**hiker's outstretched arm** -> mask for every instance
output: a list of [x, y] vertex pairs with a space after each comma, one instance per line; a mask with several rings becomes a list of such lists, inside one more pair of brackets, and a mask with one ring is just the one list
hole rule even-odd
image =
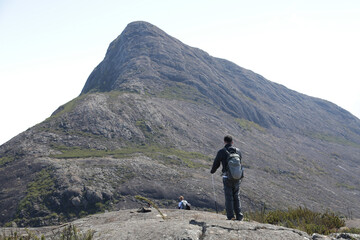
[[218, 168], [219, 168], [221, 160], [221, 155], [219, 150], [214, 160], [212, 168], [210, 172], [211, 172], [211, 174], [215, 173]]

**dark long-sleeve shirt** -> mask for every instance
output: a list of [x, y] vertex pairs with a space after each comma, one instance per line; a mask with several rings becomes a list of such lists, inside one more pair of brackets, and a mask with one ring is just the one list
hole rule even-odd
[[211, 172], [211, 174], [215, 173], [216, 171], [220, 166], [221, 163], [222, 167], [222, 174], [226, 174], [227, 162], [228, 153], [227, 154], [226, 149], [228, 152], [232, 151], [237, 151], [235, 152], [239, 154], [241, 160], [241, 153], [239, 149], [234, 147], [233, 148], [231, 144], [226, 144], [224, 148], [223, 148], [218, 151], [213, 163], [213, 165], [210, 172]]

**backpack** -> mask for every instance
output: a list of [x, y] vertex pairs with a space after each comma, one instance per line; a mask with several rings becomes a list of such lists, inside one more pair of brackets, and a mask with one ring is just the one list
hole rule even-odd
[[242, 179], [244, 176], [243, 170], [243, 166], [241, 164], [241, 158], [239, 154], [238, 154], [235, 149], [235, 152], [231, 151], [230, 152], [225, 148], [224, 148], [227, 154], [228, 154], [227, 161], [227, 167], [226, 172], [227, 176], [229, 179], [238, 180]]
[[191, 208], [191, 204], [186, 201], [187, 200], [182, 200], [183, 209], [188, 210], [192, 209]]

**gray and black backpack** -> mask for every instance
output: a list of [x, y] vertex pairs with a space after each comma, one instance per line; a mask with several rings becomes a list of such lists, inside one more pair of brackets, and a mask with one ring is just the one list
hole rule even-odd
[[236, 152], [236, 149], [232, 148], [229, 149], [229, 151], [225, 148], [224, 148], [228, 156], [227, 159], [227, 167], [226, 172], [227, 176], [229, 179], [238, 180], [242, 179], [244, 176], [242, 163], [241, 165], [241, 155]]

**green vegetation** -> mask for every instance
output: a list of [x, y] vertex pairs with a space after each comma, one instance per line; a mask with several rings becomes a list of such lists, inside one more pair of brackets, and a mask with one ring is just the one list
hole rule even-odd
[[[53, 178], [51, 174], [51, 168], [46, 168], [39, 171], [33, 181], [28, 184], [26, 192], [26, 196], [20, 202], [18, 206], [17, 213], [17, 217], [14, 221], [18, 223], [21, 222], [27, 222], [31, 225], [38, 225], [37, 222], [41, 219], [35, 218], [31, 218], [25, 214], [27, 214], [32, 212], [34, 208], [34, 203], [42, 210], [49, 212], [49, 210], [46, 205], [47, 201], [46, 201], [48, 197], [52, 195], [55, 190], [55, 183]], [[54, 218], [58, 218], [57, 213], [51, 214], [47, 216], [46, 215], [47, 219]]]
[[57, 111], [50, 117], [47, 120], [49, 119], [56, 118], [66, 113], [70, 112], [75, 108], [79, 101], [85, 98], [89, 94], [84, 94], [80, 96], [59, 107]]
[[3, 156], [5, 157], [1, 157], [0, 160], [0, 167], [1, 167], [7, 164], [8, 163], [9, 163], [15, 160], [15, 157], [11, 156]]
[[277, 210], [271, 211], [267, 211], [265, 206], [261, 211], [255, 212], [251, 212], [247, 213], [245, 217], [250, 220], [259, 221], [257, 222], [273, 224], [282, 226], [301, 230], [306, 232], [309, 234], [318, 233], [327, 235], [333, 232], [335, 232], [341, 227], [345, 226], [345, 222], [336, 215], [331, 212], [320, 213], [312, 211], [306, 208], [299, 207], [295, 209], [290, 208], [286, 211]]
[[[71, 225], [71, 223], [69, 226], [64, 228], [60, 234], [60, 236], [59, 240], [92, 240], [94, 235], [94, 231], [92, 230], [88, 230], [87, 232], [83, 233], [82, 233], [77, 229], [75, 225]], [[55, 238], [50, 238], [53, 239]]]
[[265, 132], [266, 131], [265, 128], [262, 127], [254, 122], [241, 118], [236, 118], [235, 120], [238, 125], [243, 129], [247, 131], [252, 131], [252, 129], [255, 129], [261, 132]]
[[157, 159], [162, 161], [164, 164], [171, 165], [184, 165], [190, 168], [207, 168], [208, 166], [201, 163], [195, 162], [194, 159], [209, 160], [209, 157], [200, 153], [192, 152], [188, 152], [181, 150], [173, 148], [153, 147], [151, 147], [148, 152], [143, 153], [149, 157], [153, 159]]
[[288, 177], [295, 180], [304, 178], [300, 175], [300, 174], [296, 172], [290, 171], [279, 169], [277, 169], [271, 168], [267, 166], [262, 168], [263, 171], [272, 175], [276, 175], [280, 176], [280, 175]]
[[208, 99], [203, 95], [200, 93], [196, 87], [192, 86], [182, 83], [175, 83], [173, 86], [164, 88], [161, 92], [156, 94], [156, 98], [157, 97], [168, 99], [172, 99], [185, 101], [198, 104], [204, 104], [208, 103]]
[[353, 142], [342, 137], [337, 136], [329, 135], [322, 133], [317, 132], [319, 133], [313, 132], [315, 133], [310, 133], [308, 134], [309, 136], [323, 141], [335, 143], [346, 146], [350, 146], [358, 148], [360, 148], [360, 144]]
[[[48, 239], [55, 240], [92, 240], [94, 235], [94, 231], [92, 230], [88, 230], [87, 232], [83, 233], [78, 230], [75, 225], [70, 225], [66, 227], [65, 227], [60, 231], [56, 232], [52, 232], [52, 235], [48, 237]], [[12, 232], [12, 230], [8, 236], [4, 233], [0, 236], [0, 240], [46, 240], [45, 236], [43, 235], [42, 234], [40, 238], [34, 233], [26, 228], [25, 232], [27, 233], [21, 235], [17, 232]]]
[[268, 166], [264, 166], [266, 167], [262, 168], [263, 171], [270, 174], [274, 175], [278, 174], [278, 170], [274, 169], [275, 168], [271, 168]]
[[63, 153], [59, 154], [50, 155], [50, 157], [66, 159], [77, 158], [82, 158], [99, 157], [112, 156], [116, 158], [121, 158], [125, 157], [132, 152], [128, 151], [117, 151], [119, 150], [112, 151], [106, 150], [90, 149], [82, 148], [77, 146], [73, 147], [69, 147], [61, 145], [52, 145], [53, 148]]
[[45, 240], [45, 238], [43, 234], [40, 238], [35, 234], [27, 229], [24, 231], [27, 233], [23, 234], [18, 234], [20, 233], [16, 232], [11, 231], [9, 235], [6, 235], [4, 232], [1, 236], [0, 234], [0, 240]]
[[[56, 195], [56, 186], [55, 181], [52, 175], [52, 168], [45, 168], [36, 174], [35, 179], [28, 184], [25, 197], [20, 202], [18, 206], [16, 216], [12, 221], [21, 226], [35, 226], [35, 227], [43, 225], [44, 223], [49, 224], [58, 223], [62, 221], [67, 221], [76, 218], [87, 216], [87, 215], [102, 212], [110, 208], [110, 200], [103, 202], [98, 202], [89, 204], [80, 208], [66, 205], [59, 207], [53, 204], [52, 197]], [[5, 226], [11, 226], [13, 222], [8, 222]], [[41, 215], [37, 214], [41, 212]]]
[[40, 131], [52, 133], [60, 135], [66, 134], [69, 135], [74, 135], [96, 139], [105, 139], [107, 138], [101, 135], [97, 135], [89, 132], [81, 131], [76, 131], [68, 129], [60, 128], [62, 127], [52, 128], [40, 127], [39, 129]]
[[360, 188], [352, 185], [350, 185], [346, 183], [337, 183], [336, 186], [340, 188], [346, 188], [348, 190], [355, 190], [360, 189]]
[[49, 169], [42, 169], [37, 175], [34, 180], [34, 181], [30, 182], [27, 187], [27, 194], [25, 198], [21, 201], [19, 205], [21, 209], [26, 208], [32, 205], [32, 202], [38, 198], [43, 198], [48, 195], [52, 193], [55, 189], [55, 184], [53, 179], [51, 175], [50, 174]]
[[136, 195], [135, 198], [139, 200], [144, 201], [151, 205], [152, 206], [158, 211], [164, 221], [166, 219], [162, 212], [160, 210], [157, 205], [150, 200], [142, 196], [138, 195]]
[[146, 139], [152, 140], [155, 136], [156, 135], [158, 135], [158, 132], [153, 132], [152, 128], [147, 124], [145, 120], [139, 120], [135, 122], [135, 124], [139, 129], [140, 127], [140, 129], [144, 135]]
[[349, 229], [344, 229], [340, 231], [343, 233], [358, 234], [360, 234], [360, 228], [347, 228]]
[[326, 173], [325, 169], [320, 166], [320, 165], [315, 162], [312, 163], [313, 167], [308, 167], [306, 168], [310, 171], [308, 172], [312, 172], [317, 175], [325, 175]]
[[33, 181], [30, 182], [27, 186], [26, 195], [19, 203], [15, 217], [12, 221], [5, 224], [7, 226], [12, 226], [12, 222], [14, 222], [21, 226], [40, 226], [45, 224], [51, 224], [58, 223], [62, 221], [67, 221], [76, 217], [83, 217], [89, 214], [101, 212], [109, 208], [109, 202], [102, 203], [88, 204], [86, 208], [76, 208], [64, 205], [60, 210], [57, 205], [54, 205], [53, 198], [56, 194], [56, 184], [52, 174], [52, 168], [45, 168], [36, 174]]
[[120, 89], [116, 90], [113, 90], [109, 92], [106, 93], [108, 94], [111, 99], [116, 100], [121, 94], [128, 93], [135, 94], [139, 94], [139, 92], [135, 90], [127, 89]]
[[161, 124], [157, 125], [158, 124], [152, 124], [148, 121], [144, 119], [138, 119], [135, 123], [135, 125], [143, 134], [145, 138], [145, 141], [141, 144], [149, 143], [147, 144], [152, 144], [158, 142], [159, 139], [164, 140], [168, 138], [164, 135], [163, 127], [164, 128]]
[[115, 189], [118, 184], [122, 184], [126, 182], [135, 177], [135, 174], [133, 170], [128, 166], [116, 166], [115, 169], [116, 175], [121, 179], [110, 179], [110, 181]]
[[129, 147], [121, 149], [112, 150], [108, 150], [88, 149], [77, 147], [69, 147], [57, 145], [52, 145], [53, 148], [63, 153], [52, 155], [50, 157], [66, 159], [77, 158], [104, 157], [108, 156], [120, 159], [123, 158], [130, 157], [136, 154], [142, 154], [150, 158], [154, 159], [159, 160], [165, 164], [176, 165], [184, 165], [190, 168], [195, 168], [208, 167], [208, 166], [194, 161], [194, 159], [207, 160], [209, 159], [209, 157], [200, 153], [192, 152], [187, 152], [182, 150], [155, 145], [144, 145], [136, 147]]

